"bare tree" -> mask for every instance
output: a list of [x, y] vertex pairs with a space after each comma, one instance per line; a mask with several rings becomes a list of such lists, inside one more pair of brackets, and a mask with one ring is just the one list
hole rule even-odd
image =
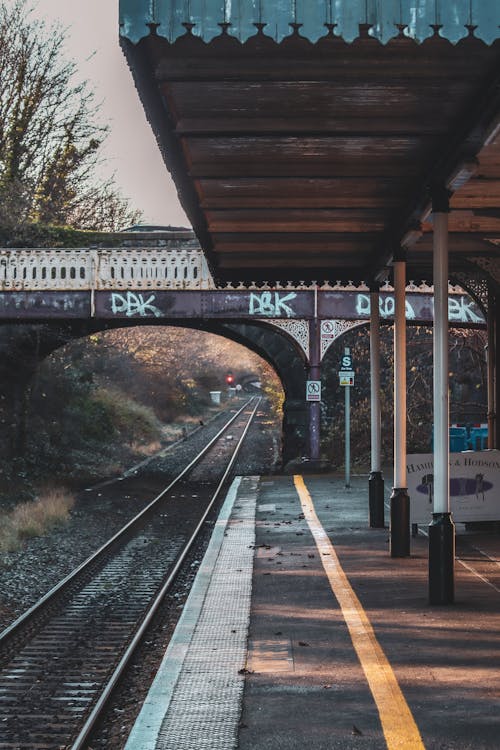
[[107, 133], [107, 127], [96, 121], [97, 106], [94, 95], [87, 82], [77, 82], [75, 64], [66, 60], [64, 54], [65, 33], [59, 25], [49, 26], [33, 17], [32, 10], [25, 0], [0, 0], [0, 225], [14, 228], [30, 223], [69, 225], [77, 228], [110, 230], [137, 221], [138, 214], [129, 210], [127, 202], [119, 195], [112, 179], [97, 184], [95, 177], [100, 147]]

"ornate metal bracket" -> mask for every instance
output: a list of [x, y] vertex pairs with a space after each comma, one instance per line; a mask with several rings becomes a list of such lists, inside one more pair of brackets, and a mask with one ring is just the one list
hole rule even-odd
[[304, 353], [307, 360], [309, 362], [310, 352], [310, 338], [308, 321], [303, 319], [292, 319], [288, 320], [274, 319], [266, 319], [261, 321], [270, 324], [286, 332], [299, 346]]
[[366, 320], [349, 321], [345, 320], [321, 320], [320, 333], [321, 338], [320, 343], [320, 357], [322, 361], [329, 347], [339, 338], [349, 330], [367, 324]]

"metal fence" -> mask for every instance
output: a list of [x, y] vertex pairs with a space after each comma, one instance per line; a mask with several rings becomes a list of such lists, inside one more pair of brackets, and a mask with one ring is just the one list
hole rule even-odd
[[190, 248], [185, 250], [108, 248], [101, 249], [0, 249], [0, 290], [7, 291], [114, 289], [213, 289], [214, 283], [202, 251]]

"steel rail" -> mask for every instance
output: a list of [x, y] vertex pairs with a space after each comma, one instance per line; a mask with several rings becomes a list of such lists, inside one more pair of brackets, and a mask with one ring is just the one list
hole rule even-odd
[[[133, 638], [120, 660], [74, 743], [71, 746], [71, 750], [83, 750], [85, 743], [96, 724], [123, 673], [141, 641], [150, 623], [175, 579], [186, 557], [194, 543], [207, 517], [219, 495], [234, 465], [261, 400], [259, 396], [242, 434], [234, 450], [224, 473], [202, 517], [178, 558], [175, 565], [147, 613]], [[249, 401], [238, 414], [250, 403]]]
[[31, 607], [0, 633], [0, 648], [24, 625], [42, 609], [49, 601], [53, 599], [74, 580], [108, 551], [112, 545], [126, 535], [164, 496], [170, 490], [198, 463], [199, 463], [214, 444], [228, 428], [251, 403], [257, 397], [252, 397], [232, 416], [202, 450], [180, 473], [176, 478], [143, 509], [117, 532], [103, 545], [60, 581]]

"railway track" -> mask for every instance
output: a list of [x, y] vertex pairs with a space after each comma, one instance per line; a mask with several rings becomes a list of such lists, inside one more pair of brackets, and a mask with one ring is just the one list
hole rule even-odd
[[[0, 749], [37, 750], [69, 748], [76, 750], [82, 748], [144, 635], [157, 609], [167, 593], [226, 482], [259, 403], [254, 397], [238, 411], [190, 464], [141, 512], [96, 553], [0, 635]], [[209, 468], [212, 480], [208, 485], [203, 479]], [[214, 479], [214, 466], [221, 468]]]

